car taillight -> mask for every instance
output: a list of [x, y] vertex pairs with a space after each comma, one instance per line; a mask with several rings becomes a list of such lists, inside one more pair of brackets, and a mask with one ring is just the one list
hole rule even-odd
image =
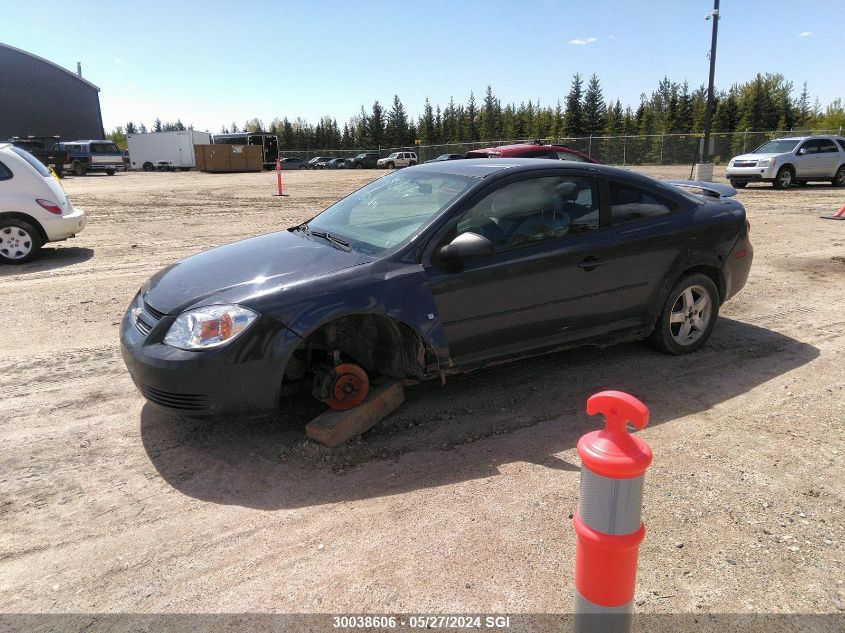
[[50, 201], [42, 199], [36, 199], [36, 202], [43, 208], [49, 212], [57, 215], [61, 215], [62, 211], [61, 207]]

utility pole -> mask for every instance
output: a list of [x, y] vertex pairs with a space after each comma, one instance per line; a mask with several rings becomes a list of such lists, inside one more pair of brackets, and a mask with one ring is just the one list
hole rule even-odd
[[720, 0], [714, 0], [713, 12], [704, 17], [706, 21], [712, 18], [713, 23], [712, 28], [712, 38], [711, 42], [708, 93], [704, 121], [704, 132], [703, 143], [700, 154], [700, 163], [708, 163], [711, 159], [709, 147], [714, 100], [714, 84], [717, 42], [718, 25], [719, 19], [719, 4]]

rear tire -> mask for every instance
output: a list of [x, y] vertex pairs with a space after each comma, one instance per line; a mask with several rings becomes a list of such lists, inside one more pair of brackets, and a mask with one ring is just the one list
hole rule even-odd
[[794, 182], [795, 176], [794, 171], [791, 166], [783, 166], [778, 172], [772, 184], [775, 189], [788, 189]]
[[748, 183], [747, 181], [730, 180], [730, 185], [736, 189], [741, 189], [746, 187]]
[[15, 218], [0, 220], [0, 263], [13, 264], [22, 264], [31, 260], [38, 252], [43, 244], [41, 237], [37, 229], [27, 222]]
[[845, 186], [845, 165], [840, 166], [831, 182], [833, 186], [840, 187]]
[[155, 170], [155, 169], [154, 165], [150, 162], [145, 162], [142, 167], [142, 170], [146, 172], [151, 172]]
[[652, 345], [664, 353], [678, 355], [694, 352], [701, 348], [707, 341], [712, 333], [718, 316], [719, 304], [719, 295], [715, 285], [709, 277], [703, 274], [694, 274], [680, 280], [671, 291], [662, 309], [654, 330], [647, 340]]

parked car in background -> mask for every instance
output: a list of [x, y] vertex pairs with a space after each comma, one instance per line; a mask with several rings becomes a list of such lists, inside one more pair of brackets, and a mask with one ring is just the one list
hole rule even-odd
[[74, 208], [59, 182], [53, 177], [49, 169], [28, 152], [8, 143], [0, 143], [0, 263], [21, 264], [31, 260], [45, 243], [67, 239], [82, 231], [85, 226], [85, 215], [82, 209]]
[[464, 155], [460, 154], [441, 154], [435, 158], [424, 162], [426, 163], [439, 162], [443, 161], [464, 159]]
[[732, 158], [726, 168], [726, 176], [733, 187], [743, 188], [750, 182], [769, 182], [777, 189], [783, 189], [795, 184], [801, 184], [812, 181], [829, 181], [835, 186], [845, 186], [845, 138], [836, 136], [821, 135], [817, 136], [792, 137], [776, 139], [766, 142], [752, 152]]
[[308, 390], [332, 409], [348, 409], [362, 402], [374, 377], [413, 381], [442, 378], [495, 362], [582, 344], [644, 338], [668, 354], [685, 354], [701, 348], [714, 330], [720, 306], [744, 287], [753, 256], [745, 210], [726, 185], [693, 184], [711, 195], [697, 195], [629, 170], [576, 162], [514, 159], [444, 161], [413, 167], [378, 178], [299, 226], [208, 250], [175, 263], [150, 277], [131, 301], [120, 326], [123, 359], [136, 386], [150, 402], [187, 414], [279, 409], [285, 394]]
[[54, 149], [66, 150], [68, 162], [64, 165], [64, 169], [70, 171], [77, 176], [83, 176], [90, 172], [103, 172], [110, 176], [119, 171], [125, 171], [126, 165], [123, 159], [123, 154], [113, 142], [105, 140], [80, 140], [76, 141], [62, 142], [55, 145]]
[[348, 160], [345, 158], [334, 158], [326, 163], [325, 166], [326, 169], [343, 169], [347, 168], [348, 164]]
[[350, 161], [349, 167], [357, 169], [366, 168], [376, 168], [379, 157], [379, 152], [363, 152], [353, 157]]
[[388, 157], [377, 160], [377, 167], [391, 169], [412, 166], [417, 164], [417, 155], [413, 152], [393, 152]]
[[303, 159], [292, 157], [287, 158], [282, 158], [280, 161], [280, 165], [282, 170], [302, 170], [308, 168], [306, 163]]
[[336, 157], [327, 157], [322, 160], [315, 163], [313, 167], [316, 169], [324, 169], [328, 168], [328, 167], [331, 162], [336, 160]]
[[308, 169], [323, 168], [321, 167], [317, 167], [318, 163], [324, 164], [331, 160], [334, 157], [326, 156], [316, 156], [309, 160], [306, 164]]
[[598, 164], [598, 161], [583, 153], [568, 147], [552, 145], [543, 145], [539, 143], [524, 143], [471, 150], [465, 154], [465, 158], [541, 158]]

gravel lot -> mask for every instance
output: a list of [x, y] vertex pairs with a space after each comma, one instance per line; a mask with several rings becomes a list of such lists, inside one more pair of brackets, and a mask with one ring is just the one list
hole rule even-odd
[[[641, 548], [636, 605], [637, 612], [834, 612], [845, 609], [845, 468], [842, 460], [845, 414], [845, 223], [817, 219], [845, 204], [845, 190], [815, 184], [782, 192], [767, 186], [750, 186], [737, 196], [748, 208], [756, 257], [747, 287], [728, 305], [707, 348], [683, 359], [663, 356], [638, 343], [545, 356], [407, 390], [407, 404], [356, 442], [333, 451], [305, 441], [304, 424], [319, 407], [304, 399], [275, 419], [189, 421], [158, 412], [135, 391], [119, 355], [118, 322], [135, 291], [157, 269], [202, 249], [295, 224], [380, 174], [373, 171], [285, 172], [286, 198], [273, 197], [275, 174], [126, 174], [65, 179], [63, 186], [88, 215], [88, 229], [74, 240], [46, 247], [40, 258], [25, 266], [0, 268], [0, 438], [3, 449], [0, 502], [0, 612], [566, 612], [572, 608], [574, 533], [568, 517], [576, 509], [579, 477], [575, 441], [601, 422], [584, 413], [586, 397], [608, 387], [632, 392], [651, 408], [651, 425], [641, 434], [655, 449], [655, 462], [646, 479], [644, 519], [649, 533]], [[688, 177], [688, 168], [646, 169], [663, 177]]]

